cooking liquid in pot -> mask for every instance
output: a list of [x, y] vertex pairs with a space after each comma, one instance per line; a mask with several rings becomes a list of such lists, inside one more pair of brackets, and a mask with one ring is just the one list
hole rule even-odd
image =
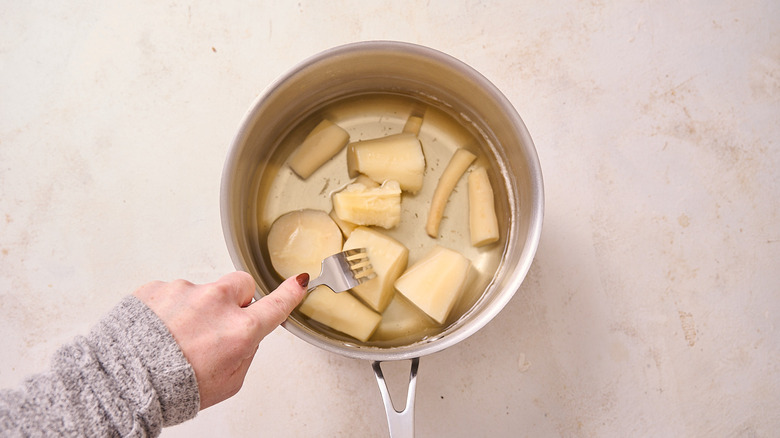
[[[422, 144], [426, 165], [423, 187], [416, 195], [403, 192], [401, 224], [392, 230], [376, 228], [406, 245], [409, 250], [409, 265], [413, 264], [437, 244], [456, 250], [471, 260], [472, 266], [467, 285], [444, 325], [436, 326], [399, 338], [384, 338], [376, 334], [365, 344], [381, 347], [406, 345], [437, 335], [468, 311], [480, 297], [496, 271], [503, 251], [508, 225], [505, 220], [507, 208], [506, 193], [496, 169], [495, 161], [485, 141], [474, 133], [467, 122], [460, 123], [439, 104], [402, 95], [377, 93], [350, 97], [330, 103], [306, 117], [296, 124], [282, 140], [270, 159], [271, 167], [277, 167], [276, 172], [266, 169], [263, 178], [258, 183], [257, 208], [259, 260], [265, 260], [271, 273], [265, 241], [269, 227], [276, 218], [287, 212], [299, 209], [310, 208], [330, 212], [332, 208], [331, 195], [351, 182], [346, 166], [346, 147], [304, 181], [282, 163], [322, 119], [327, 119], [349, 132], [351, 142], [364, 140], [400, 133], [410, 115], [423, 116], [423, 123], [418, 136]], [[467, 171], [460, 179], [448, 201], [436, 240], [425, 233], [425, 225], [432, 196], [441, 175], [455, 150], [461, 147], [468, 149], [479, 157], [471, 166], [485, 166], [490, 174], [496, 202], [496, 209], [502, 234], [498, 242], [481, 248], [472, 247], [470, 242], [468, 216]], [[296, 312], [293, 317], [332, 337], [352, 343], [361, 344], [357, 340], [334, 331]], [[421, 318], [427, 318], [423, 313], [419, 312]], [[309, 273], [314, 277], [319, 273]]]

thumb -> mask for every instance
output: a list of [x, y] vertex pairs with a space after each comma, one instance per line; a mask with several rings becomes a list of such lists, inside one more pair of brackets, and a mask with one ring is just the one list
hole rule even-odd
[[294, 277], [289, 277], [272, 292], [244, 309], [250, 312], [256, 317], [259, 322], [259, 340], [264, 337], [285, 321], [290, 314], [305, 296], [309, 278], [308, 274], [304, 273]]

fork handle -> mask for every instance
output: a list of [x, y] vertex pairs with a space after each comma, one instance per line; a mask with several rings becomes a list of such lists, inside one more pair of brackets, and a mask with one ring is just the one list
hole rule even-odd
[[324, 281], [324, 280], [321, 276], [309, 281], [307, 289], [307, 293], [311, 292], [316, 288], [319, 286], [324, 285], [330, 288]]

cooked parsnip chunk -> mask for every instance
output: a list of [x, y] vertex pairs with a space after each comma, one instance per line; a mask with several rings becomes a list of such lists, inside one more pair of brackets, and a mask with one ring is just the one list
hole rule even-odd
[[[335, 210], [331, 210], [329, 214], [334, 221], [340, 228], [345, 238], [349, 237], [351, 233], [358, 225], [344, 220], [339, 217], [335, 212]], [[379, 187], [381, 185], [364, 175], [360, 174], [354, 179], [353, 183], [363, 184], [365, 187], [370, 189]]]
[[347, 292], [335, 293], [326, 286], [320, 286], [311, 291], [297, 310], [312, 319], [333, 329], [365, 342], [369, 339], [376, 329], [381, 319], [381, 315], [373, 311]]
[[355, 177], [360, 173], [364, 174], [376, 182], [382, 183], [387, 180], [397, 181], [402, 190], [412, 193], [419, 191], [422, 186], [425, 167], [425, 161], [421, 144], [416, 135], [408, 133], [402, 133], [374, 139], [350, 143], [347, 147], [347, 166], [350, 177]]
[[410, 133], [418, 136], [424, 118], [417, 116], [410, 116], [407, 120], [402, 132], [405, 133]]
[[288, 163], [291, 169], [303, 179], [307, 178], [322, 165], [338, 153], [349, 141], [349, 134], [342, 128], [328, 120], [322, 120], [307, 136], [301, 144], [290, 156]]
[[408, 249], [399, 241], [378, 231], [364, 227], [359, 227], [354, 229], [344, 244], [343, 250], [365, 247], [376, 277], [357, 286], [352, 289], [353, 293], [377, 312], [383, 312], [393, 297], [395, 290], [393, 284], [406, 268], [408, 260]]
[[386, 309], [382, 314], [382, 319], [374, 335], [376, 339], [391, 340], [396, 339], [412, 335], [437, 326], [435, 322], [400, 294], [395, 294], [393, 298]]
[[354, 183], [349, 185], [343, 190], [334, 194], [332, 199], [334, 211], [339, 218], [350, 223], [368, 226], [374, 225], [389, 229], [399, 225], [401, 214], [401, 190], [398, 183], [394, 181], [387, 181], [379, 187], [369, 188], [360, 183]]
[[358, 174], [353, 183], [359, 183], [364, 185], [368, 188], [372, 188], [379, 187], [381, 182], [377, 182], [373, 180], [367, 176], [362, 174]]
[[329, 215], [336, 224], [340, 229], [344, 237], [347, 238], [349, 237], [351, 233], [358, 225], [352, 223], [341, 219], [336, 213], [333, 209], [329, 213]]
[[469, 228], [470, 232], [471, 244], [476, 247], [483, 246], [497, 241], [499, 237], [499, 231], [494, 202], [494, 195], [485, 167], [479, 167], [470, 172], [468, 179]]
[[461, 294], [467, 278], [471, 264], [470, 260], [458, 252], [441, 246], [437, 244], [428, 254], [408, 268], [395, 283], [395, 288], [417, 307], [440, 324], [444, 323]]
[[465, 149], [458, 149], [453, 155], [438, 182], [432, 199], [426, 226], [426, 231], [429, 236], [434, 238], [438, 238], [438, 231], [445, 207], [452, 191], [462, 175], [471, 163], [475, 160], [476, 156]]
[[276, 271], [281, 277], [285, 278], [302, 273], [309, 273], [312, 278], [316, 277], [321, 269], [321, 263], [323, 259], [342, 250], [342, 234], [339, 228], [326, 212], [320, 210], [304, 209], [286, 213], [275, 220], [271, 226], [267, 238], [267, 245], [272, 265]]

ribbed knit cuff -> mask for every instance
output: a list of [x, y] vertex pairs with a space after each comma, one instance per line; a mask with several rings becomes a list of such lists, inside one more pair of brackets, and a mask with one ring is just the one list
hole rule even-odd
[[102, 322], [103, 328], [109, 326], [114, 338], [123, 344], [129, 354], [137, 358], [146, 370], [148, 380], [154, 390], [153, 399], [146, 400], [147, 415], [161, 417], [163, 427], [178, 424], [195, 417], [198, 412], [200, 403], [197, 383], [194, 371], [163, 321], [147, 306], [137, 298], [131, 295], [122, 300]]

